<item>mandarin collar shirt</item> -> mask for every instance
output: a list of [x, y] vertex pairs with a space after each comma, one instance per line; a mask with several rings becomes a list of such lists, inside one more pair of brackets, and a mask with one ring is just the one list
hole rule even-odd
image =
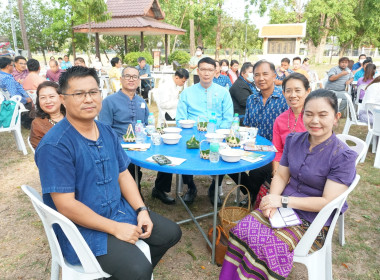
[[141, 120], [141, 122], [147, 126], [148, 122], [149, 110], [147, 105], [143, 98], [135, 94], [133, 98], [131, 99], [125, 94], [120, 89], [119, 91], [109, 96], [104, 99], [102, 105], [102, 109], [99, 115], [99, 120], [105, 124], [110, 125], [114, 130], [117, 134], [120, 139], [126, 132], [130, 123], [134, 128], [137, 120]]
[[27, 103], [26, 99], [30, 97], [29, 96], [23, 88], [21, 84], [17, 82], [11, 74], [4, 72], [0, 70], [0, 88], [4, 90], [9, 92], [11, 98], [12, 96], [18, 95], [22, 97], [21, 102], [21, 103], [25, 104]]
[[[96, 121], [99, 132], [99, 137], [96, 142], [83, 137], [65, 118], [49, 130], [36, 148], [35, 160], [39, 170], [44, 203], [56, 210], [55, 205], [51, 197], [50, 193], [75, 193], [75, 199], [87, 206], [96, 213], [106, 218], [119, 222], [137, 225], [136, 213], [123, 196], [118, 182], [119, 174], [125, 171], [131, 161], [123, 150], [115, 133], [110, 127]], [[107, 255], [107, 233], [76, 225], [83, 237], [95, 256]], [[75, 265], [80, 263], [76, 253], [59, 226], [54, 227], [65, 259], [71, 264]]]
[[273, 93], [269, 96], [264, 105], [263, 100], [262, 94], [255, 89], [253, 92], [253, 94], [248, 97], [245, 116], [243, 124], [246, 126], [254, 127], [258, 127], [258, 134], [271, 141], [273, 136], [273, 126], [276, 119], [279, 115], [288, 109], [288, 104], [287, 106], [286, 100], [280, 88], [275, 86]]
[[217, 121], [217, 128], [230, 128], [233, 117], [233, 103], [229, 91], [225, 88], [213, 82], [210, 87], [206, 89], [202, 87], [201, 82], [187, 88], [181, 93], [177, 108], [176, 119], [178, 127], [180, 120], [191, 120], [198, 121], [198, 116], [200, 121], [209, 121], [213, 112], [215, 113]]

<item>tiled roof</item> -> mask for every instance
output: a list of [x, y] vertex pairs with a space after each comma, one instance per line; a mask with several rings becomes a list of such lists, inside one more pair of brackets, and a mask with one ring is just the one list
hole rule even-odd
[[265, 25], [260, 29], [259, 33], [259, 37], [262, 38], [266, 37], [267, 38], [288, 38], [305, 37], [306, 31], [306, 21], [305, 23], [295, 24], [275, 24]]
[[146, 16], [151, 8], [152, 8], [154, 15], [156, 19], [164, 19], [164, 14], [160, 7], [160, 6], [157, 0], [107, 0], [108, 12], [112, 13], [112, 17], [125, 17], [142, 16]]
[[[147, 35], [158, 35], [157, 33], [163, 34], [167, 33], [174, 34], [184, 34], [186, 30], [179, 28], [163, 22], [154, 19], [149, 17], [141, 17], [137, 16], [135, 17], [113, 18], [105, 22], [99, 23], [92, 23], [91, 26], [92, 32], [98, 32], [102, 34], [110, 34], [117, 35], [115, 34], [126, 35], [139, 35], [141, 30]], [[74, 27], [75, 32], [85, 32], [85, 30], [88, 30], [88, 24], [82, 24]], [[151, 32], [145, 32], [145, 30], [149, 31]], [[163, 32], [168, 31], [170, 32]]]

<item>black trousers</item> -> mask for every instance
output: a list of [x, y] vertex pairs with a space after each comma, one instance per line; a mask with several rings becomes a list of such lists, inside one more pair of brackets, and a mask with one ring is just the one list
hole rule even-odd
[[[250, 192], [253, 203], [254, 202], [262, 184], [266, 181], [270, 183], [272, 178], [272, 163], [270, 163], [266, 165], [256, 169], [250, 170], [248, 174], [244, 172], [241, 173], [241, 184], [246, 186]], [[229, 174], [229, 175], [234, 181], [236, 184], [238, 181], [238, 173], [233, 173], [235, 174]], [[245, 189], [241, 189], [244, 194], [246, 194]]]
[[[169, 192], [171, 191], [172, 175], [174, 174], [170, 173], [158, 172], [157, 175], [155, 182], [155, 188], [161, 191], [165, 192]], [[187, 184], [191, 189], [194, 185], [193, 180], [193, 175], [182, 175], [184, 185], [185, 184]]]
[[173, 247], [180, 239], [182, 234], [180, 227], [175, 223], [162, 216], [159, 215], [151, 211], [150, 216], [154, 226], [150, 237], [142, 241], [146, 242], [149, 246], [151, 255], [152, 263], [149, 262], [141, 250], [135, 245], [118, 239], [112, 235], [108, 235], [107, 246], [107, 255], [98, 256], [97, 259], [102, 269], [106, 272], [112, 275], [109, 279], [116, 280], [122, 279], [139, 280], [150, 280], [154, 268], [169, 248]]
[[35, 119], [31, 116], [34, 116], [35, 115], [34, 110], [35, 110], [33, 107], [32, 102], [29, 102], [24, 105], [27, 110], [29, 110], [30, 111], [21, 113], [21, 125], [25, 128], [29, 130], [30, 130], [32, 121]]

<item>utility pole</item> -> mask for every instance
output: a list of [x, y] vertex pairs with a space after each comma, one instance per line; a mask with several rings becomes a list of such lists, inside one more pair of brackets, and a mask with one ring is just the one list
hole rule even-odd
[[12, 0], [8, 0], [9, 6], [10, 17], [11, 25], [12, 34], [13, 40], [14, 50], [16, 53], [17, 49], [17, 39], [16, 34], [14, 21], [14, 17], [12, 5]]

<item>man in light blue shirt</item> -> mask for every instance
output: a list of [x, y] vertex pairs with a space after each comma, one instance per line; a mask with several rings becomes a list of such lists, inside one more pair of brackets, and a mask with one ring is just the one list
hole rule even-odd
[[62, 70], [65, 70], [71, 67], [72, 67], [72, 65], [70, 61], [69, 60], [69, 56], [67, 55], [64, 56], [64, 60], [63, 63], [62, 61], [60, 65]]
[[[140, 78], [146, 78], [151, 77], [150, 66], [150, 65], [146, 63], [146, 59], [143, 57], [139, 57], [138, 60], [138, 66], [136, 66], [136, 68], [139, 72]], [[142, 96], [145, 100], [148, 98], [148, 94], [151, 88], [154, 88], [154, 81], [150, 79], [144, 80], [146, 79], [142, 79], [141, 82], [141, 92]]]
[[[176, 121], [178, 126], [180, 120], [193, 120], [197, 121], [199, 117], [204, 116], [208, 121], [211, 117], [211, 113], [215, 113], [217, 120], [217, 128], [230, 128], [233, 118], [233, 103], [229, 91], [225, 88], [213, 83], [213, 79], [216, 71], [216, 64], [214, 60], [208, 57], [206, 57], [199, 60], [197, 71], [201, 82], [185, 89], [181, 94], [177, 108]], [[184, 201], [193, 201], [196, 196], [197, 192], [194, 184], [194, 188], [189, 188], [184, 197]], [[213, 202], [214, 192], [214, 188], [210, 187], [208, 194], [211, 202]], [[220, 198], [217, 204], [221, 203]]]

